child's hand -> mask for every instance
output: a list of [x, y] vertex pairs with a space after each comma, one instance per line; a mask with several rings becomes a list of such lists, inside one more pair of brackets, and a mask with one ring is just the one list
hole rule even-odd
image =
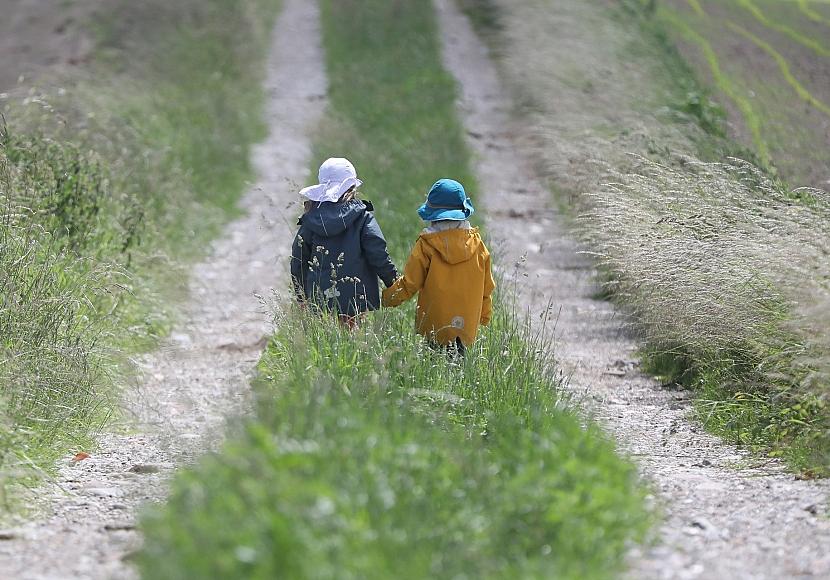
[[382, 294], [382, 305], [385, 307], [389, 307], [393, 294], [395, 286], [394, 285], [383, 289]]
[[385, 307], [395, 307], [401, 304], [400, 300], [395, 300], [402, 291], [401, 285], [403, 277], [399, 277], [393, 284], [382, 291], [382, 305]]

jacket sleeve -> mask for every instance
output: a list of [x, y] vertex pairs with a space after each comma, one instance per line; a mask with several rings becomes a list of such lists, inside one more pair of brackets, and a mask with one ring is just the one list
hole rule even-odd
[[379, 225], [371, 213], [367, 213], [367, 218], [364, 224], [361, 234], [361, 245], [365, 256], [372, 269], [383, 282], [386, 287], [390, 287], [398, 276], [397, 270], [389, 255], [387, 248], [387, 244]]
[[495, 289], [495, 282], [493, 278], [492, 272], [491, 255], [488, 253], [485, 260], [485, 271], [484, 273], [485, 277], [483, 294], [482, 307], [480, 322], [483, 325], [488, 325], [492, 317], [492, 294]]
[[290, 267], [292, 286], [296, 296], [300, 302], [304, 302], [307, 298], [304, 289], [304, 281], [308, 271], [309, 263], [311, 259], [311, 247], [310, 232], [305, 228], [301, 226], [295, 237], [292, 248], [292, 253]]
[[430, 264], [430, 258], [424, 251], [420, 237], [412, 250], [404, 271], [404, 275], [383, 292], [382, 305], [388, 307], [395, 307], [410, 299], [423, 287]]

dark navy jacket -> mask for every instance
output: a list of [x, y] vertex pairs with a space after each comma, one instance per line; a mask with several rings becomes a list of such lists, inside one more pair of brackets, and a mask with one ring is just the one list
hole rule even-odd
[[352, 316], [357, 313], [380, 308], [379, 277], [388, 288], [397, 279], [397, 271], [388, 254], [386, 241], [379, 226], [372, 213], [373, 208], [370, 202], [355, 200], [340, 203], [324, 202], [318, 204], [299, 219], [300, 228], [295, 238], [292, 250], [291, 273], [294, 289], [299, 300]]

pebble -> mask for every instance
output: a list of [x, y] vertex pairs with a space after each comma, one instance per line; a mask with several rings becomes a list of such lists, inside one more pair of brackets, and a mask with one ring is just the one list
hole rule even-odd
[[119, 489], [108, 487], [101, 487], [99, 488], [89, 488], [85, 491], [90, 495], [101, 497], [119, 497], [123, 492]]
[[138, 474], [152, 474], [157, 473], [161, 470], [160, 466], [152, 464], [134, 464], [127, 472]]
[[814, 516], [817, 516], [819, 513], [819, 506], [816, 504], [812, 504], [805, 506], [803, 509], [809, 513]]
[[181, 347], [190, 347], [192, 344], [192, 340], [190, 336], [185, 333], [174, 332], [170, 334], [170, 341], [175, 344]]

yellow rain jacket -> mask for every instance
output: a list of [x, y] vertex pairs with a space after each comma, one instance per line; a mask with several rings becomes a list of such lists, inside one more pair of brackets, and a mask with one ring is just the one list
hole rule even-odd
[[446, 230], [421, 234], [414, 247], [405, 268], [404, 275], [383, 292], [382, 305], [390, 307], [398, 306], [419, 292], [416, 320], [417, 332], [440, 344], [452, 344], [458, 336], [466, 346], [473, 345], [480, 324], [488, 325], [492, 312], [491, 295], [495, 287], [491, 269], [491, 256], [476, 228]]

